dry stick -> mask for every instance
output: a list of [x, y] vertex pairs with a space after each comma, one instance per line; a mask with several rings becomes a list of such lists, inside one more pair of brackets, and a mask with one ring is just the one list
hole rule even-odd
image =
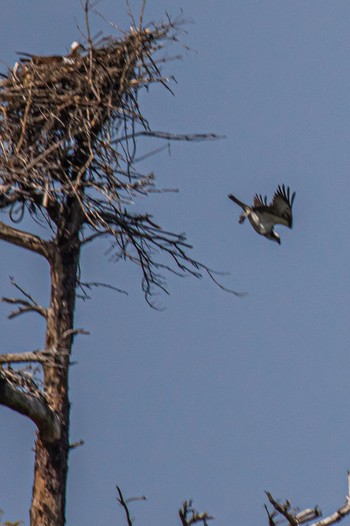
[[127, 522], [128, 526], [132, 526], [132, 521], [128, 507], [126, 501], [125, 501], [123, 496], [121, 490], [117, 484], [116, 488], [119, 496], [118, 501], [123, 508], [125, 512]]
[[185, 500], [183, 503], [182, 508], [179, 509], [178, 513], [183, 526], [190, 526], [198, 522], [202, 522], [204, 526], [207, 526], [207, 521], [215, 519], [214, 517], [205, 512], [200, 513], [192, 507], [192, 500]]
[[[288, 501], [283, 505], [276, 501], [269, 492], [265, 492], [270, 502], [276, 511], [286, 518], [290, 525], [295, 526], [309, 521], [321, 515], [321, 511], [317, 507], [293, 514], [290, 510], [290, 503]], [[345, 499], [345, 504], [342, 506], [332, 514], [318, 521], [309, 524], [309, 526], [328, 526], [341, 521], [342, 519], [350, 514], [350, 471], [348, 471], [347, 476], [348, 488], [348, 492]], [[269, 517], [269, 522], [272, 515], [268, 513]], [[275, 520], [273, 524], [276, 524]]]
[[21, 119], [22, 129], [20, 139], [16, 147], [15, 154], [16, 155], [17, 155], [20, 149], [24, 139], [26, 128], [26, 124], [30, 106], [31, 105], [32, 91], [32, 84], [31, 84], [26, 104], [24, 115], [22, 121]]
[[42, 363], [47, 360], [43, 351], [28, 351], [30, 352], [16, 353], [12, 353], [0, 354], [0, 364], [11, 363], [18, 363], [35, 362]]
[[0, 298], [0, 302], [16, 305], [22, 305], [15, 311], [11, 312], [8, 316], [9, 319], [13, 319], [18, 316], [25, 313], [30, 312], [35, 312], [39, 314], [46, 319], [47, 317], [47, 309], [43, 307], [36, 304], [32, 304], [27, 301], [17, 298], [13, 298], [3, 297]]
[[275, 501], [270, 492], [265, 491], [267, 492], [265, 492], [270, 502], [276, 510], [277, 511], [287, 519], [289, 523], [293, 526], [298, 526], [298, 522], [294, 516], [293, 514], [288, 511], [290, 508], [290, 504], [287, 502], [283, 505], [276, 501]]

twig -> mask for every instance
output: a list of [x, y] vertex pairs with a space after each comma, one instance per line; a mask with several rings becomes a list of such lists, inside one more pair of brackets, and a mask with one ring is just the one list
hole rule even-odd
[[192, 500], [185, 500], [183, 503], [182, 508], [179, 509], [179, 516], [183, 526], [190, 526], [198, 522], [202, 522], [204, 526], [207, 526], [207, 521], [215, 519], [214, 517], [205, 512], [200, 513], [192, 507]]
[[266, 491], [266, 496], [267, 494], [268, 499], [275, 509], [278, 512], [286, 518], [289, 523], [293, 526], [297, 526], [298, 525], [298, 521], [297, 520], [293, 514], [289, 512], [290, 508], [290, 504], [289, 501], [286, 501], [285, 504], [281, 504], [274, 499], [270, 493]]
[[31, 304], [24, 300], [18, 298], [14, 298], [2, 297], [0, 301], [1, 302], [9, 304], [22, 305], [22, 307], [19, 307], [18, 310], [11, 312], [8, 316], [9, 319], [12, 319], [22, 314], [29, 312], [36, 312], [46, 319], [47, 317], [47, 309], [37, 304]]
[[70, 329], [64, 332], [61, 337], [63, 339], [67, 337], [67, 336], [76, 335], [90, 335], [90, 332], [84, 329], [80, 329], [79, 328], [75, 329]]
[[125, 513], [128, 526], [132, 526], [132, 521], [129, 510], [127, 504], [127, 502], [125, 501], [122, 493], [121, 490], [117, 484], [116, 488], [119, 496], [118, 500], [119, 504], [123, 507]]
[[0, 354], [0, 364], [9, 363], [16, 363], [35, 362], [42, 363], [47, 361], [47, 357], [43, 351], [27, 351], [29, 352], [17, 353], [8, 353]]
[[69, 449], [72, 450], [82, 446], [85, 444], [85, 441], [81, 439], [79, 441], [69, 444]]
[[10, 313], [8, 317], [9, 319], [13, 319], [18, 316], [25, 313], [31, 312], [35, 312], [41, 315], [45, 319], [47, 319], [47, 309], [38, 304], [28, 292], [27, 292], [15, 282], [14, 278], [10, 276], [10, 283], [29, 300], [24, 300], [20, 298], [14, 298], [4, 297], [0, 298], [0, 302], [20, 306], [17, 310]]
[[83, 290], [84, 288], [91, 289], [94, 287], [98, 288], [99, 287], [106, 288], [117, 292], [123, 294], [128, 295], [127, 291], [124, 290], [103, 282], [82, 282], [80, 280], [78, 284]]
[[[290, 525], [295, 526], [309, 522], [322, 515], [322, 513], [318, 507], [310, 508], [304, 510], [300, 512], [298, 510], [292, 511], [290, 503], [288, 500], [283, 504], [281, 504], [272, 497], [271, 493], [265, 492], [275, 511], [271, 515], [265, 506], [266, 511], [268, 512], [269, 522], [270, 526], [276, 525], [274, 518], [278, 513], [287, 520]], [[312, 522], [309, 526], [327, 526], [339, 522], [350, 514], [350, 471], [348, 471], [347, 476], [348, 488], [348, 492], [345, 499], [345, 504], [333, 513], [330, 515], [316, 522]]]
[[215, 140], [219, 140], [225, 138], [225, 136], [210, 133], [204, 134], [176, 134], [168, 132], [156, 131], [141, 131], [135, 133], [132, 135], [125, 135], [113, 141], [112, 140], [112, 144], [116, 144], [121, 142], [126, 141], [133, 137], [141, 137], [139, 136], [151, 137], [168, 140], [175, 141], [196, 142], [200, 141]]
[[270, 513], [266, 505], [264, 505], [265, 510], [268, 516], [268, 518], [269, 526], [276, 526], [277, 523], [276, 522], [274, 519], [277, 513], [276, 511], [273, 511]]

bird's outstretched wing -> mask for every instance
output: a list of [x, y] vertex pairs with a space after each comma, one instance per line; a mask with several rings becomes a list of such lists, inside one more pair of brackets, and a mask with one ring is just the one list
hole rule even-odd
[[21, 64], [26, 64], [31, 62], [36, 65], [56, 64], [62, 62], [63, 62], [63, 57], [58, 55], [46, 56], [34, 55], [29, 53], [23, 52], [17, 52], [18, 54], [23, 55], [19, 60]]
[[253, 207], [259, 208], [260, 207], [267, 207], [268, 205], [267, 200], [267, 196], [264, 197], [260, 194], [255, 194], [254, 197], [253, 203]]
[[266, 211], [273, 219], [274, 224], [281, 224], [286, 226], [292, 228], [293, 221], [292, 208], [295, 196], [295, 191], [291, 195], [290, 188], [284, 185], [278, 187], [273, 197], [272, 203], [267, 207]]

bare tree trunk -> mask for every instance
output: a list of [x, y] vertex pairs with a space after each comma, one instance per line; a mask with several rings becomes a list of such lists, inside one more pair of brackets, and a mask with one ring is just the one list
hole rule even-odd
[[48, 312], [46, 336], [46, 350], [51, 356], [49, 363], [44, 366], [44, 383], [46, 397], [52, 409], [58, 414], [60, 423], [60, 439], [54, 443], [46, 441], [38, 432], [35, 449], [35, 467], [31, 513], [31, 526], [63, 526], [65, 522], [65, 503], [68, 457], [69, 449], [69, 412], [70, 408], [68, 392], [68, 376], [70, 355], [73, 338], [73, 321], [76, 291], [76, 285], [79, 255], [79, 242], [77, 237], [74, 241], [70, 240], [62, 249], [58, 243], [50, 262], [51, 268], [51, 297]]

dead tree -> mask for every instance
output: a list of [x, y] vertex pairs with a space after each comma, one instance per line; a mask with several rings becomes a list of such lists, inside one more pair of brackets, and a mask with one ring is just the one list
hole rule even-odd
[[317, 506], [300, 511], [297, 507], [293, 509], [289, 500], [282, 503], [275, 499], [270, 492], [266, 492], [269, 502], [272, 506], [272, 510], [269, 510], [265, 504], [265, 509], [267, 513], [269, 526], [276, 526], [283, 522], [289, 526], [297, 526], [301, 525], [314, 526], [329, 526], [338, 522], [339, 522], [350, 514], [350, 472], [348, 472], [348, 491], [345, 499], [345, 503], [338, 509], [326, 517], [322, 518], [322, 512]]
[[[79, 265], [81, 250], [88, 244], [101, 237], [109, 238], [114, 259], [125, 259], [137, 264], [141, 272], [143, 289], [147, 301], [151, 302], [154, 288], [166, 290], [163, 271], [199, 276], [211, 270], [188, 255], [189, 246], [183, 234], [175, 234], [158, 225], [148, 213], [134, 213], [131, 206], [137, 197], [146, 196], [155, 189], [155, 175], [139, 173], [136, 164], [136, 147], [139, 137], [158, 137], [162, 139], [199, 140], [213, 137], [198, 135], [180, 136], [152, 130], [139, 105], [138, 98], [140, 90], [158, 82], [168, 89], [168, 78], [163, 76], [160, 65], [165, 61], [160, 52], [168, 41], [176, 41], [176, 25], [169, 20], [162, 24], [144, 28], [142, 21], [121, 38], [106, 37], [97, 41], [91, 38], [88, 21], [89, 5], [87, 0], [85, 6], [86, 22], [86, 36], [81, 46], [73, 46], [70, 54], [64, 57], [44, 57], [28, 55], [3, 75], [0, 85], [0, 208], [7, 221], [0, 221], [0, 239], [40, 255], [47, 261], [50, 271], [50, 299], [47, 307], [39, 305], [34, 298], [16, 284], [20, 296], [1, 300], [16, 307], [10, 317], [33, 311], [45, 319], [46, 339], [42, 350], [0, 355], [0, 403], [30, 418], [37, 426], [33, 491], [30, 518], [32, 526], [62, 526], [65, 521], [65, 503], [69, 440], [69, 411], [68, 384], [70, 356], [74, 337], [78, 332], [74, 325], [74, 309], [80, 280]], [[19, 224], [25, 215], [44, 227], [44, 236], [22, 230]], [[38, 383], [28, 369], [28, 363], [42, 367], [42, 384]], [[19, 368], [18, 363], [27, 363], [26, 369]]]

